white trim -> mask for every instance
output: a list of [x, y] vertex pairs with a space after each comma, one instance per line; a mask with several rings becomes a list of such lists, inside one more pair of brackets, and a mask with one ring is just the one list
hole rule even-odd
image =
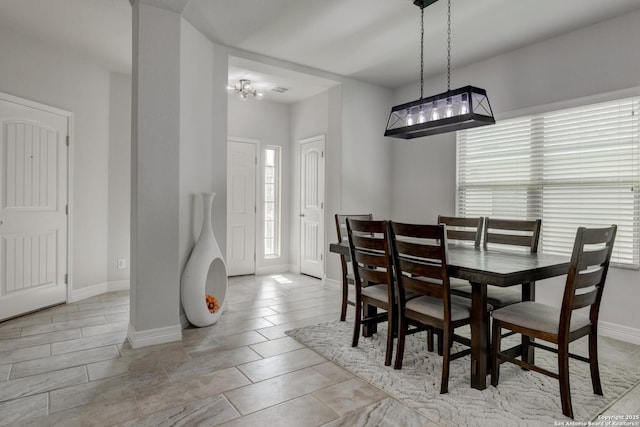
[[132, 324], [129, 323], [127, 338], [132, 348], [135, 349], [148, 346], [173, 342], [182, 340], [182, 327], [180, 324], [159, 328], [142, 331], [136, 331]]
[[329, 284], [334, 285], [341, 288], [342, 286], [342, 282], [335, 279], [328, 278], [325, 274], [325, 276], [323, 280], [323, 284]]
[[119, 280], [121, 281], [105, 282], [92, 285], [71, 291], [69, 294], [68, 302], [73, 303], [88, 298], [110, 292], [130, 289], [130, 284], [129, 280]]
[[637, 329], [622, 325], [599, 321], [598, 324], [598, 335], [604, 336], [616, 339], [637, 345], [640, 345], [640, 329]]

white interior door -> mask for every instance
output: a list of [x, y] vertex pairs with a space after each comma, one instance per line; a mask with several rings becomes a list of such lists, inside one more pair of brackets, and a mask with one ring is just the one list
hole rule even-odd
[[46, 109], [36, 108], [37, 104], [0, 94], [0, 308], [0, 320], [66, 301], [67, 295], [66, 275], [67, 271], [67, 157], [68, 117]]
[[237, 140], [228, 140], [228, 159], [227, 204], [228, 211], [227, 220], [227, 274], [231, 276], [255, 273], [256, 233], [256, 180], [257, 158], [257, 142], [244, 142]]
[[324, 238], [324, 189], [325, 173], [324, 160], [325, 140], [323, 136], [300, 140], [301, 146], [301, 189], [300, 234], [301, 262], [300, 269], [301, 273], [320, 278], [324, 276], [324, 262], [323, 258]]

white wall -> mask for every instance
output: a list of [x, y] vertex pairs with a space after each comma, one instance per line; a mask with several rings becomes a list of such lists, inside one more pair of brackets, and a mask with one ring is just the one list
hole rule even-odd
[[[235, 137], [252, 139], [260, 141], [258, 148], [258, 186], [256, 194], [258, 207], [257, 211], [256, 246], [256, 266], [258, 274], [262, 271], [288, 271], [290, 256], [290, 234], [291, 212], [288, 208], [291, 204], [291, 193], [290, 188], [293, 175], [290, 168], [291, 147], [292, 143], [290, 134], [291, 126], [291, 107], [287, 104], [272, 102], [266, 100], [241, 100], [238, 96], [233, 95], [228, 97], [228, 131], [229, 137]], [[264, 259], [262, 239], [264, 232], [262, 217], [264, 213], [260, 201], [264, 199], [264, 177], [262, 165], [263, 161], [262, 151], [265, 146], [277, 146], [281, 147], [281, 182], [281, 252], [279, 257]]]
[[[181, 26], [180, 77], [180, 221], [179, 243], [180, 273], [183, 270], [200, 231], [202, 223], [202, 201], [200, 192], [212, 192], [212, 179], [211, 160], [213, 151], [212, 146], [212, 133], [213, 99], [212, 93], [213, 79], [213, 51], [211, 43], [189, 23], [182, 18]], [[222, 198], [217, 194], [212, 203], [218, 204]]]
[[107, 283], [108, 208], [109, 110], [110, 88], [110, 75], [108, 71], [78, 56], [68, 53], [5, 28], [0, 27], [0, 83], [0, 91], [70, 111], [74, 113], [73, 146], [73, 180], [70, 184], [73, 192], [72, 219], [73, 234], [72, 249], [73, 269], [70, 273], [71, 285], [74, 291], [94, 285]]
[[[109, 282], [128, 281], [130, 272], [130, 220], [131, 150], [131, 76], [117, 73], [111, 73], [110, 80], [109, 115], [109, 151], [108, 200], [108, 255], [106, 261]], [[120, 257], [126, 260], [126, 269], [117, 269], [117, 261]]]
[[[635, 54], [640, 36], [640, 12], [635, 12], [464, 67], [454, 69], [452, 75], [452, 88], [470, 84], [486, 89], [497, 118], [521, 114], [523, 110], [535, 108], [554, 108], [550, 104], [567, 102], [576, 99], [640, 86], [640, 55]], [[428, 137], [408, 142], [400, 141], [395, 143], [393, 163], [393, 218], [434, 220], [437, 213], [453, 213], [455, 209], [455, 134], [447, 134], [434, 137]], [[640, 271], [610, 269], [601, 310], [600, 332], [640, 343], [640, 317], [636, 315], [636, 304], [640, 299]], [[538, 300], [559, 305], [564, 278], [542, 281], [538, 287]], [[394, 104], [418, 99], [419, 86], [414, 84], [396, 91]], [[439, 76], [425, 81], [425, 93], [430, 95], [446, 91], [446, 77]], [[411, 191], [406, 191], [407, 186], [419, 191], [418, 195]]]

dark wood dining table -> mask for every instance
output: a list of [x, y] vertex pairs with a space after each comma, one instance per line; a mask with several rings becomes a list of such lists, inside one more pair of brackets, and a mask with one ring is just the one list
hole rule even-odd
[[[455, 245], [448, 245], [448, 269], [450, 277], [454, 277], [467, 280], [472, 284], [471, 335], [471, 387], [481, 390], [486, 389], [490, 349], [488, 344], [489, 314], [485, 308], [487, 303], [487, 285], [506, 287], [537, 281], [567, 274], [570, 261], [569, 257], [546, 254], [541, 252], [533, 254], [506, 250], [493, 250], [475, 249], [469, 246]], [[330, 244], [330, 251], [350, 257], [347, 242]]]

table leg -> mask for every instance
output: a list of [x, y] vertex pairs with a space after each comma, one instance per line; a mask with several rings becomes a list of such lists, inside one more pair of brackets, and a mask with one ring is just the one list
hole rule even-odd
[[[535, 362], [535, 358], [534, 347], [529, 345], [530, 341], [533, 341], [533, 338], [530, 339], [524, 336], [523, 335], [521, 340], [522, 348], [522, 359], [525, 360], [525, 352], [526, 354], [526, 359], [529, 363], [534, 364]], [[522, 284], [522, 301], [535, 301], [535, 282], [531, 282]]]
[[487, 299], [487, 285], [482, 283], [472, 283], [471, 333], [471, 387], [480, 390], [486, 389], [486, 377], [488, 373], [488, 356], [490, 350], [488, 344], [488, 336], [489, 314], [486, 309]]
[[[369, 337], [377, 332], [377, 322], [368, 322], [363, 325], [363, 337]], [[364, 304], [364, 311], [363, 318], [368, 318], [375, 317], [377, 313], [377, 307], [369, 304]]]

